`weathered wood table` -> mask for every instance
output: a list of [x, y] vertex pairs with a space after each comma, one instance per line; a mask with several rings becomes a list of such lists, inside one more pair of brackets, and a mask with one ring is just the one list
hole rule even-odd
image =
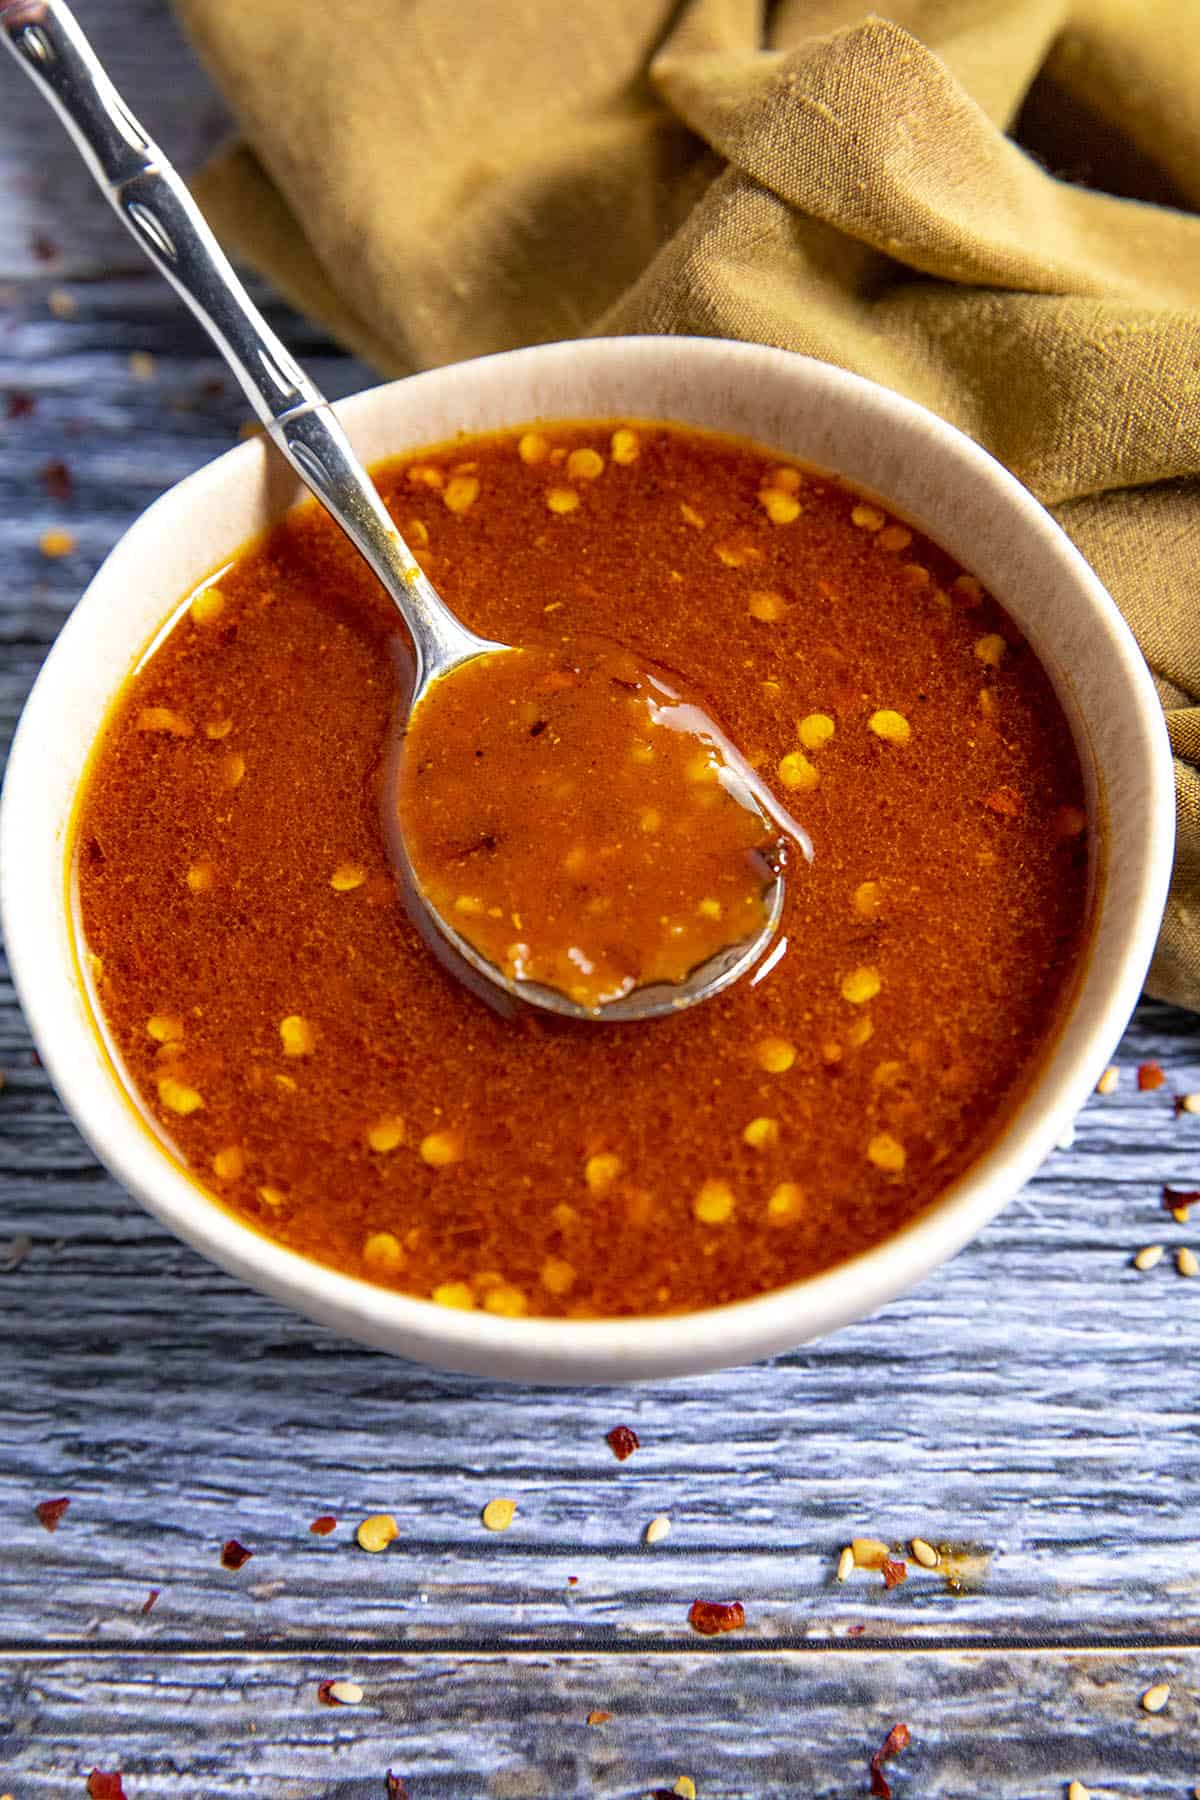
[[[873, 1320], [768, 1366], [627, 1392], [526, 1392], [433, 1374], [351, 1346], [244, 1289], [165, 1236], [93, 1163], [38, 1068], [9, 986], [0, 990], [0, 1265], [0, 1791], [20, 1800], [85, 1794], [90, 1770], [122, 1771], [128, 1797], [382, 1798], [390, 1768], [415, 1800], [567, 1800], [694, 1787], [703, 1800], [866, 1794], [869, 1757], [898, 1720], [911, 1727], [911, 1747], [889, 1767], [896, 1792], [936, 1800], [1038, 1800], [1078, 1779], [1097, 1795], [1183, 1800], [1200, 1780], [1200, 1282], [1130, 1267], [1140, 1244], [1200, 1241], [1161, 1210], [1161, 1184], [1200, 1188], [1200, 1117], [1175, 1117], [1172, 1094], [1200, 1089], [1197, 1022], [1159, 1005], [1142, 1006], [1119, 1053], [1120, 1087], [1085, 1109], [1074, 1141], [965, 1253]], [[53, 122], [7, 60], [0, 67], [0, 709], [6, 739], [48, 644], [94, 567], [157, 492], [233, 442], [246, 411], [198, 331], [121, 235]], [[186, 165], [218, 137], [224, 116], [159, 0], [81, 1], [79, 11], [130, 97]], [[854, 1533], [952, 1546], [957, 1581], [917, 1568], [890, 1593], [875, 1574], [836, 1583], [837, 1552]], [[272, 303], [276, 323], [334, 395], [372, 376]], [[686, 1625], [693, 1598], [741, 1599], [745, 1632], [705, 1642]], [[401, 1538], [381, 1557], [354, 1548], [354, 1524], [374, 1510], [395, 1513]], [[517, 1499], [516, 1523], [503, 1537], [482, 1530], [479, 1509], [496, 1494]], [[362, 1686], [359, 1706], [322, 1705], [318, 1684], [341, 1676]], [[643, 1448], [618, 1465], [604, 1439], [618, 1421], [635, 1426]], [[1135, 1066], [1153, 1056], [1169, 1075], [1159, 1093], [1137, 1092]], [[52, 562], [38, 548], [47, 527], [70, 531], [75, 551]], [[71, 1505], [52, 1535], [32, 1509], [62, 1495]], [[220, 1563], [231, 1536], [254, 1552], [237, 1574]], [[1163, 1680], [1171, 1699], [1152, 1717], [1139, 1697]], [[662, 1543], [642, 1541], [656, 1514], [674, 1527]], [[321, 1513], [340, 1520], [328, 1538], [308, 1531]]]

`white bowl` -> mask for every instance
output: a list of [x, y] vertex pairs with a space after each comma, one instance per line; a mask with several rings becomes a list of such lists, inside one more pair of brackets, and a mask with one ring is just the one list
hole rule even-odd
[[1091, 951], [1066, 1026], [1011, 1125], [932, 1208], [892, 1238], [831, 1270], [759, 1298], [683, 1316], [607, 1322], [520, 1320], [456, 1311], [386, 1291], [312, 1263], [259, 1235], [205, 1195], [141, 1124], [102, 1051], [74, 970], [65, 873], [68, 823], [81, 770], [114, 695], [178, 599], [301, 496], [282, 460], [261, 440], [241, 445], [167, 492], [130, 528], [100, 569], [50, 653], [25, 709], [13, 747], [0, 812], [0, 900], [14, 979], [42, 1058], [62, 1100], [102, 1163], [170, 1229], [215, 1262], [302, 1313], [373, 1345], [454, 1370], [540, 1382], [621, 1381], [696, 1372], [766, 1356], [866, 1315], [960, 1248], [1025, 1181], [1067, 1129], [1106, 1065], [1139, 994], [1164, 907], [1175, 832], [1172, 768], [1163, 720], [1146, 667], [1110, 596], [1050, 517], [996, 461], [939, 419], [887, 390], [822, 363], [770, 348], [699, 339], [635, 338], [559, 344], [495, 356], [372, 389], [336, 409], [365, 462], [454, 436], [540, 418], [666, 418], [741, 435], [840, 475], [881, 498], [981, 578], [1023, 629], [1052, 678], [1072, 724], [1106, 848]]

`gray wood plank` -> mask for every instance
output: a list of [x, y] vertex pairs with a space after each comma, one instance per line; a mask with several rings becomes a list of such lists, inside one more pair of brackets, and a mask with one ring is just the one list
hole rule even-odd
[[[58, 278], [139, 267], [140, 253], [100, 198], [75, 149], [27, 78], [5, 56], [0, 70], [0, 278], [44, 271]], [[127, 102], [186, 174], [231, 131], [227, 111], [184, 41], [164, 0], [73, 0], [76, 14]]]
[[[895, 1793], [933, 1800], [1050, 1800], [1078, 1777], [1099, 1800], [1181, 1800], [1197, 1780], [1200, 1660], [1192, 1654], [1058, 1655], [738, 1653], [722, 1648], [710, 1653], [625, 1656], [393, 1656], [259, 1658], [229, 1655], [175, 1661], [155, 1656], [32, 1658], [10, 1662], [0, 1681], [0, 1755], [19, 1800], [82, 1793], [89, 1769], [122, 1770], [128, 1800], [258, 1795], [273, 1800], [382, 1800], [388, 1767], [405, 1779], [412, 1800], [633, 1800], [690, 1776], [700, 1800], [842, 1799], [868, 1791], [868, 1761], [898, 1720], [911, 1728], [911, 1745], [886, 1768]], [[348, 1676], [365, 1690], [361, 1707], [330, 1708], [318, 1702], [318, 1682]], [[1138, 1706], [1140, 1693], [1158, 1679], [1172, 1683], [1169, 1707], [1153, 1719]], [[594, 1708], [613, 1714], [602, 1726], [585, 1724]]]

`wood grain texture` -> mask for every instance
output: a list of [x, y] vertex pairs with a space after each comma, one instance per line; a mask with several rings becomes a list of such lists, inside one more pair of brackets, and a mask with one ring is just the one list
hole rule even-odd
[[[0, 1280], [0, 1787], [26, 1797], [79, 1793], [88, 1768], [124, 1765], [131, 1800], [159, 1795], [381, 1796], [387, 1762], [410, 1775], [413, 1797], [635, 1795], [689, 1772], [709, 1797], [865, 1792], [867, 1757], [897, 1716], [914, 1725], [914, 1748], [896, 1768], [896, 1794], [1032, 1800], [1080, 1775], [1098, 1795], [1183, 1796], [1200, 1777], [1197, 1752], [1200, 1282], [1128, 1267], [1139, 1244], [1200, 1242], [1159, 1210], [1160, 1184], [1200, 1187], [1200, 1118], [1174, 1118], [1171, 1092], [1200, 1089], [1196, 1020], [1144, 1004], [1121, 1047], [1121, 1088], [1085, 1108], [1075, 1139], [964, 1254], [871, 1320], [765, 1367], [623, 1392], [528, 1392], [414, 1369], [296, 1319], [176, 1245], [99, 1170], [48, 1088], [0, 964], [0, 1240], [29, 1237], [29, 1254]], [[234, 442], [247, 408], [181, 307], [128, 247], [35, 97], [4, 63], [0, 134], [0, 749], [57, 628], [107, 549], [158, 492]], [[223, 115], [158, 0], [80, 0], [79, 10], [130, 96], [172, 151], [192, 161], [222, 128]], [[837, 1549], [856, 1529], [903, 1542], [916, 1532], [974, 1555], [963, 1593], [917, 1571], [889, 1595], [876, 1576], [835, 1583]], [[365, 386], [373, 376], [268, 297], [272, 320], [332, 395]], [[743, 1600], [743, 1635], [706, 1651], [685, 1624], [694, 1597]], [[352, 1547], [352, 1524], [376, 1508], [395, 1512], [403, 1534], [381, 1558]], [[345, 1672], [369, 1689], [363, 1710], [335, 1712], [315, 1703], [315, 1682]], [[1136, 1693], [1164, 1671], [1183, 1695], [1156, 1721], [1137, 1712]], [[478, 1510], [497, 1493], [518, 1500], [517, 1523], [501, 1538], [482, 1531]], [[644, 1448], [617, 1466], [603, 1436], [620, 1419], [636, 1426]], [[73, 1503], [53, 1537], [35, 1519], [33, 1502], [66, 1493]], [[70, 528], [78, 548], [53, 563], [37, 547], [48, 525]], [[1169, 1072], [1166, 1090], [1138, 1095], [1134, 1067], [1155, 1056]], [[71, 497], [52, 498], [41, 472], [56, 458], [70, 465]], [[256, 1553], [236, 1576], [218, 1562], [229, 1535]], [[641, 1533], [659, 1511], [675, 1530], [652, 1550]], [[343, 1521], [325, 1541], [306, 1529], [324, 1511]], [[602, 1732], [581, 1724], [594, 1705], [617, 1715]], [[38, 231], [60, 246], [53, 264], [33, 256]], [[154, 357], [151, 379], [136, 378], [131, 351]], [[70, 317], [50, 311], [51, 288], [70, 296]]]
[[[0, 1687], [0, 1757], [18, 1800], [49, 1800], [80, 1793], [90, 1768], [122, 1769], [129, 1800], [256, 1796], [273, 1800], [383, 1800], [387, 1768], [404, 1777], [412, 1800], [633, 1800], [689, 1775], [701, 1800], [841, 1800], [868, 1793], [868, 1760], [897, 1720], [909, 1723], [912, 1744], [886, 1769], [896, 1795], [975, 1800], [1058, 1800], [1073, 1777], [1085, 1781], [1098, 1800], [1184, 1800], [1199, 1775], [1196, 1654], [935, 1654], [732, 1653], [617, 1656], [580, 1655], [285, 1657], [212, 1656], [175, 1663], [161, 1657], [31, 1658], [9, 1664]], [[350, 1676], [363, 1687], [364, 1703], [355, 1709], [322, 1706], [315, 1691], [321, 1679]], [[1137, 1703], [1148, 1682], [1161, 1679], [1173, 1686], [1168, 1710], [1151, 1719]], [[611, 1722], [587, 1726], [593, 1708], [612, 1712]]]

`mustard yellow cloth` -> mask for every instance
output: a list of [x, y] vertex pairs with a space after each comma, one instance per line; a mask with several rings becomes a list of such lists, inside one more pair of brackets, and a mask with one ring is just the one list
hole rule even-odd
[[1150, 981], [1152, 993], [1200, 1010], [1200, 215], [1200, 35], [1176, 0], [898, 0], [885, 20], [846, 0], [354, 0], [302, 5], [286, 0], [177, 0], [186, 25], [232, 104], [246, 139], [202, 173], [197, 194], [222, 239], [368, 361], [393, 374], [524, 343], [602, 332], [670, 332], [749, 338], [809, 353], [870, 376], [921, 401], [989, 447], [1049, 506], [1112, 591], [1135, 631], [1159, 686], [1176, 758], [1179, 840], [1174, 887]]

